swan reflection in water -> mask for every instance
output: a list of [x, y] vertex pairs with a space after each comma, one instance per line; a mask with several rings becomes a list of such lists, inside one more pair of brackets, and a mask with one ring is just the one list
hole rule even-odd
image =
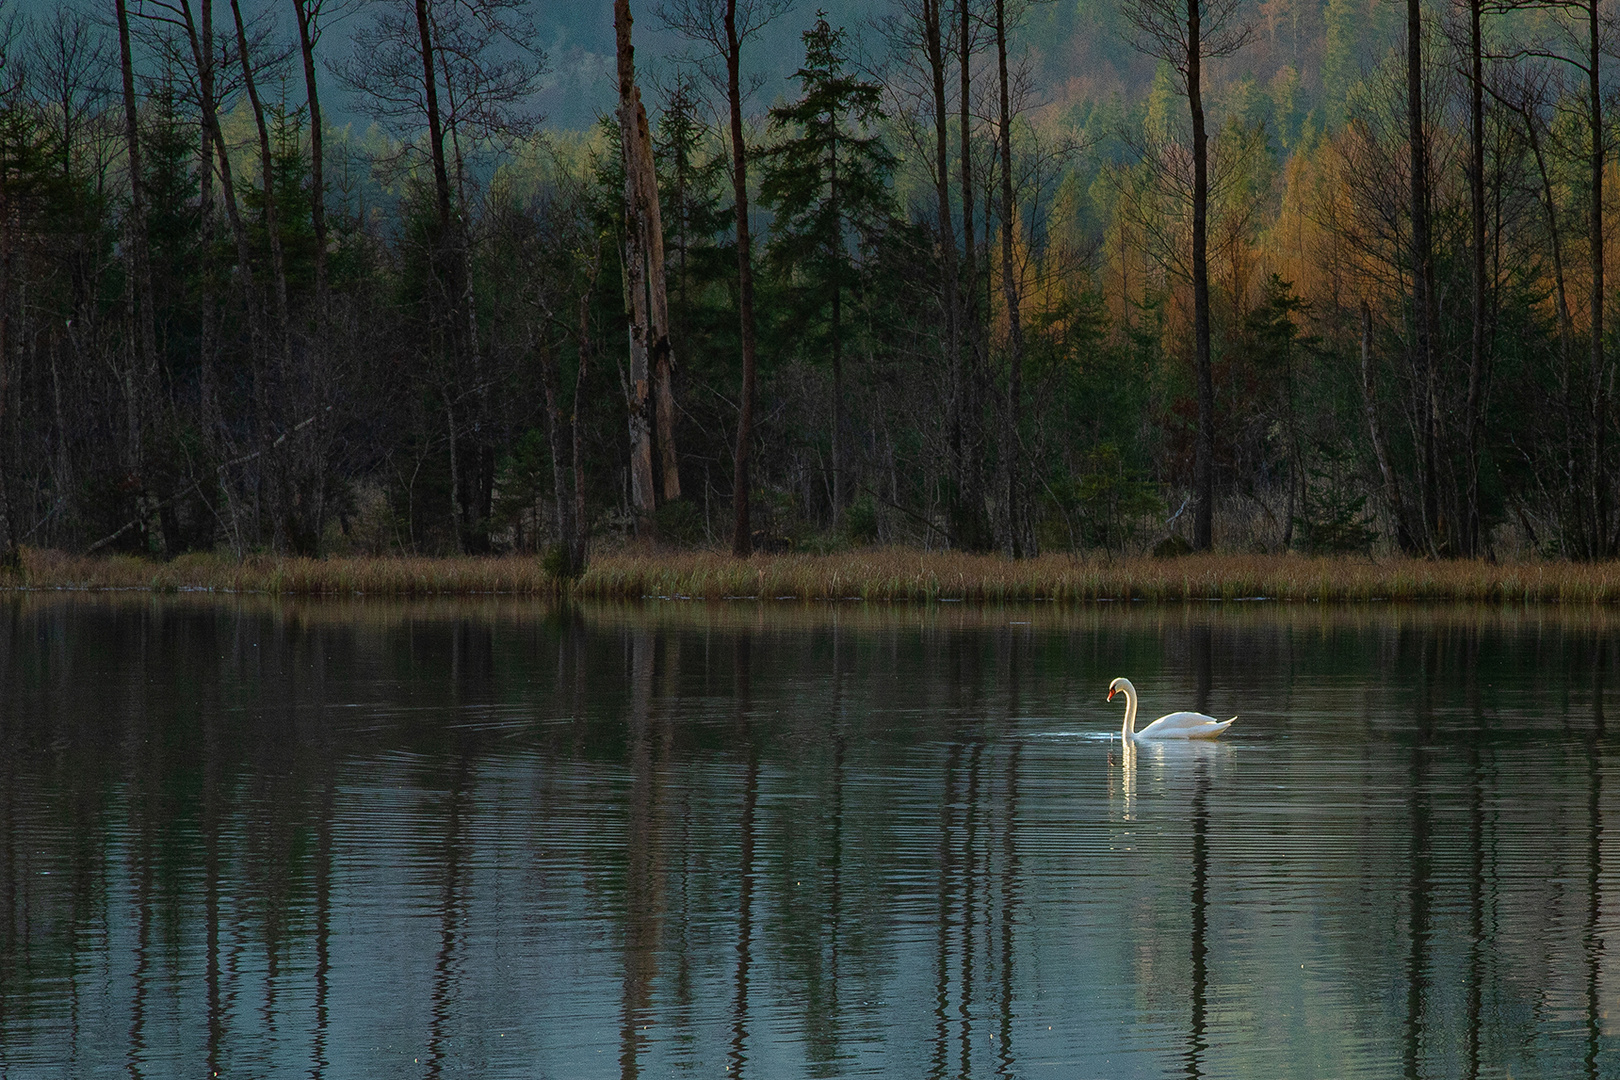
[[[1117, 789], [1122, 801], [1122, 822], [1136, 823], [1136, 774], [1139, 756], [1144, 757], [1143, 767], [1150, 770], [1149, 778], [1161, 797], [1174, 792], [1190, 795], [1191, 844], [1188, 905], [1190, 940], [1189, 1018], [1186, 1047], [1181, 1055], [1188, 1077], [1203, 1077], [1209, 1045], [1208, 1027], [1210, 854], [1209, 847], [1211, 772], [1219, 758], [1231, 753], [1206, 739], [1153, 741], [1139, 747], [1137, 741], [1125, 736], [1119, 748], [1119, 786], [1115, 789], [1112, 751], [1109, 755], [1109, 782], [1110, 802]], [[1136, 835], [1134, 827], [1119, 834], [1124, 838]], [[1134, 850], [1134, 844], [1127, 842], [1124, 851]], [[1149, 817], [1154, 813], [1150, 802]]]
[[1169, 740], [1141, 743], [1125, 738], [1118, 747], [1110, 747], [1108, 755], [1109, 772], [1108, 789], [1110, 800], [1119, 796], [1123, 820], [1134, 820], [1137, 800], [1137, 771], [1139, 766], [1145, 770], [1150, 792], [1160, 788], [1181, 788], [1193, 770], [1202, 783], [1208, 783], [1207, 771], [1214, 761], [1231, 756], [1232, 748], [1219, 746], [1208, 740]]
[[[1122, 744], [1117, 762], [1120, 767], [1118, 792], [1123, 800], [1123, 820], [1132, 820], [1135, 795], [1135, 779], [1137, 747], [1131, 740], [1125, 740]], [[1116, 763], [1114, 752], [1109, 752], [1109, 792], [1111, 797], [1116, 793], [1112, 766]]]

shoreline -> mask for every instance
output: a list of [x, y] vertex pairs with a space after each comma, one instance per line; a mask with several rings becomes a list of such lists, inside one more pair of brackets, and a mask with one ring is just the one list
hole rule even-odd
[[1606, 604], [1620, 602], [1620, 563], [1434, 561], [1400, 558], [1322, 558], [1293, 555], [1189, 555], [1170, 559], [1053, 555], [1016, 561], [985, 555], [886, 548], [827, 555], [756, 555], [745, 561], [714, 552], [610, 553], [596, 556], [578, 581], [560, 582], [544, 570], [540, 557], [523, 555], [433, 558], [404, 556], [312, 558], [253, 556], [241, 561], [213, 554], [188, 554], [164, 563], [126, 555], [88, 557], [24, 548], [22, 572], [0, 576], [0, 591], [130, 591], [319, 596], [419, 597], [453, 595], [565, 596], [596, 600], [662, 599], [780, 601], [854, 600], [937, 603], [1191, 601], [1311, 602], [1446, 602]]

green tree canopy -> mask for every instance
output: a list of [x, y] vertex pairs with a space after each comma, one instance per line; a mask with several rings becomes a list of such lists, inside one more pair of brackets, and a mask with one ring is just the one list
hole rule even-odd
[[796, 73], [802, 92], [798, 100], [770, 110], [771, 131], [779, 137], [763, 157], [762, 203], [776, 214], [767, 256], [774, 271], [789, 287], [798, 315], [826, 326], [834, 353], [840, 353], [840, 309], [844, 295], [860, 286], [861, 271], [895, 219], [890, 178], [896, 162], [875, 126], [883, 119], [880, 84], [861, 80], [848, 71], [845, 31], [831, 27], [821, 11], [814, 26], [804, 33], [805, 63]]
[[812, 342], [822, 326], [833, 375], [832, 496], [834, 520], [840, 523], [845, 500], [844, 464], [843, 309], [845, 293], [859, 290], [864, 272], [895, 218], [889, 180], [896, 162], [875, 127], [883, 118], [880, 85], [859, 79], [848, 71], [844, 31], [831, 27], [821, 10], [814, 25], [803, 37], [806, 49], [805, 63], [796, 74], [803, 92], [797, 101], [770, 110], [771, 130], [780, 137], [764, 155], [761, 202], [777, 214], [766, 254], [777, 281], [785, 287], [795, 337]]

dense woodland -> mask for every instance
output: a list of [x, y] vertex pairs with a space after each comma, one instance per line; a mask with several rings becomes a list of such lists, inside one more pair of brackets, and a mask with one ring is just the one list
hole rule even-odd
[[[1620, 469], [1609, 249], [1616, 28], [1612, 3], [1173, 0], [891, 0], [852, 26], [784, 0], [601, 1], [601, 19], [617, 27], [619, 100], [590, 131], [552, 127], [533, 105], [548, 73], [536, 5], [520, 0], [110, 0], [7, 12], [0, 43], [0, 557], [27, 545], [80, 551], [340, 553], [546, 551], [565, 572], [605, 544], [820, 550], [878, 542], [1007, 553], [1200, 549], [1606, 558], [1620, 550]], [[783, 19], [803, 27], [800, 70], [779, 85], [754, 78], [750, 48]], [[632, 28], [682, 43], [678, 54], [632, 53]], [[322, 119], [341, 98], [359, 118]]]

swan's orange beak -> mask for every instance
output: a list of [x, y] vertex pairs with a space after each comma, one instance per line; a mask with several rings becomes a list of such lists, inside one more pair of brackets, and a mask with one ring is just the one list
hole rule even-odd
[[1117, 690], [1111, 687], [1107, 696], [1106, 701], [1111, 701]]

